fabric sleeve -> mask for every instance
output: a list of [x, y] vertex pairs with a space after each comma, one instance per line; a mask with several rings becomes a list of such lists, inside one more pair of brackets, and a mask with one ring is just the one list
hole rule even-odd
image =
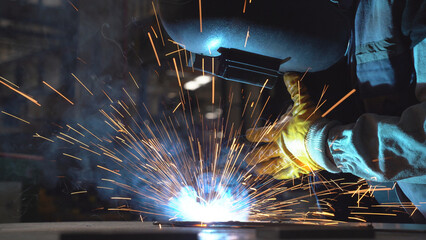
[[402, 33], [410, 38], [411, 42], [411, 47], [414, 47], [416, 45], [426, 37], [426, 1], [422, 0], [405, 0], [405, 4], [404, 9], [402, 13], [401, 25], [401, 29]]
[[416, 73], [416, 91], [415, 89], [417, 99], [421, 102], [425, 102], [426, 100], [426, 38], [425, 38], [413, 48], [413, 53], [414, 65]]
[[317, 163], [330, 172], [343, 172], [350, 173], [366, 179], [380, 182], [401, 180], [412, 183], [426, 183], [426, 177], [426, 95], [425, 75], [425, 62], [423, 58], [426, 48], [426, 39], [415, 46], [413, 53], [418, 81], [417, 88], [417, 97], [421, 103], [407, 108], [400, 117], [383, 116], [374, 114], [363, 114], [354, 124], [342, 125], [336, 122], [323, 119], [314, 124], [309, 130], [306, 142], [309, 154]]
[[381, 116], [374, 114], [365, 114], [358, 119], [356, 123], [347, 125], [338, 125], [334, 123], [319, 123], [312, 126], [308, 134], [307, 141], [308, 150], [315, 161], [327, 170], [333, 172], [340, 172], [351, 173], [355, 175], [366, 179], [380, 182], [401, 180], [416, 177], [412, 183], [426, 182], [426, 102], [413, 106], [405, 110], [400, 118], [396, 117]]

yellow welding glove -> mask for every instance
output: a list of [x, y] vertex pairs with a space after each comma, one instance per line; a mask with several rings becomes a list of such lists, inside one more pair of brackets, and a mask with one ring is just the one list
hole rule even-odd
[[292, 108], [277, 122], [269, 126], [253, 129], [249, 129], [246, 133], [247, 139], [252, 142], [266, 142], [269, 144], [258, 147], [248, 154], [246, 160], [249, 165], [254, 166], [254, 171], [258, 174], [264, 174], [271, 175], [277, 179], [286, 179], [297, 178], [304, 174], [322, 169], [310, 156], [306, 146], [306, 139], [310, 126], [321, 117], [320, 111], [315, 111], [316, 107], [311, 101], [306, 88], [301, 81], [301, 75], [298, 73], [286, 73], [284, 76], [284, 81], [294, 103]]

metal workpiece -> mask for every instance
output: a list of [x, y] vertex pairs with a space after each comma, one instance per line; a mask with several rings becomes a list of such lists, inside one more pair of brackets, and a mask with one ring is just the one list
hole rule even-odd
[[371, 224], [357, 223], [341, 223], [333, 226], [305, 224], [286, 222], [281, 223], [275, 222], [234, 222], [212, 223], [188, 222], [155, 222], [124, 222], [73, 222], [51, 223], [28, 223], [0, 224], [0, 240], [28, 240], [67, 240], [74, 239], [83, 240], [87, 239], [94, 240], [111, 240], [155, 239], [159, 240], [168, 239], [178, 240], [183, 239], [188, 240], [197, 239], [202, 240], [219, 239], [223, 240], [238, 239], [250, 240], [259, 239], [271, 240], [278, 239], [384, 239], [388, 240], [399, 239], [409, 240], [414, 239], [424, 239], [426, 232], [426, 225], [414, 224], [387, 224], [375, 223]]

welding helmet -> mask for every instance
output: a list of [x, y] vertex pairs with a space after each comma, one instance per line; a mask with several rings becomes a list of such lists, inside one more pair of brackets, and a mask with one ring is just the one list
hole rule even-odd
[[[328, 0], [201, 0], [158, 0], [160, 16], [163, 26], [172, 39], [185, 47], [189, 51], [206, 56], [218, 56], [230, 49], [235, 53], [253, 54], [252, 59], [262, 56], [270, 60], [276, 59], [275, 65], [278, 64], [277, 72], [291, 71], [303, 72], [309, 68], [313, 71], [319, 71], [327, 69], [343, 57], [346, 50], [350, 32], [350, 21], [337, 7]], [[200, 1], [201, 3], [201, 23], [200, 20]], [[261, 62], [266, 60], [257, 60]]]

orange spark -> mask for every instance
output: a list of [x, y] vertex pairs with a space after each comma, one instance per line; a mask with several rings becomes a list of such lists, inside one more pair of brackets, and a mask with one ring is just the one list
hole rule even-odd
[[144, 211], [134, 210], [136, 209], [121, 208], [109, 208], [108, 211], [123, 211], [136, 212], [140, 213]]
[[299, 103], [299, 105], [301, 105], [301, 101], [300, 86], [300, 81], [297, 82], [298, 88], [298, 93], [299, 99], [298, 97]]
[[71, 104], [74, 105], [74, 103], [67, 98], [61, 93], [54, 88], [44, 81], [43, 82], [43, 83], [54, 91], [59, 95], [62, 97]]
[[125, 88], [122, 88], [123, 90], [129, 98], [133, 105], [136, 106], [136, 104], [133, 100], [130, 95], [126, 90]]
[[175, 53], [177, 53], [186, 49], [183, 48], [181, 49], [180, 49], [173, 51], [169, 53], [166, 53], [165, 56], [167, 56], [171, 55]]
[[84, 64], [87, 64], [87, 62], [86, 62], [81, 58], [79, 57], [75, 58]]
[[104, 90], [101, 91], [105, 94], [105, 95], [110, 101], [112, 103], [114, 102], [112, 100]]
[[247, 98], [247, 100], [244, 107], [242, 114], [242, 118], [244, 116], [247, 106], [250, 100], [251, 94], [251, 92], [249, 92], [249, 94]]
[[103, 142], [100, 138], [95, 135], [90, 131], [84, 127], [80, 124], [78, 123], [77, 125], [81, 128], [88, 132], [89, 133], [94, 137], [96, 138], [101, 142]]
[[74, 141], [83, 145], [87, 147], [90, 147], [88, 145], [70, 136], [61, 132], [60, 131], [60, 135], [64, 136]]
[[259, 116], [256, 121], [254, 125], [252, 126], [256, 126], [262, 114], [270, 99], [270, 96], [268, 96], [268, 97], [259, 115]]
[[37, 102], [39, 101], [37, 101], [30, 96], [10, 86], [4, 82], [0, 80], [0, 84], [1, 83], [17, 93], [21, 95], [29, 100], [39, 106], [40, 106], [42, 105]]
[[175, 112], [179, 107], [182, 103], [183, 102], [179, 102], [179, 103], [173, 111], [174, 114]]
[[301, 82], [303, 80], [307, 73], [311, 68], [309, 66], [302, 76], [300, 80]]
[[202, 69], [203, 77], [205, 75], [204, 64], [204, 58], [202, 58]]
[[159, 66], [161, 66], [161, 65], [156, 49], [150, 33], [148, 31], [148, 36], [149, 38], [154, 52]]
[[[327, 100], [325, 100], [319, 105], [317, 105], [313, 112], [312, 112], [310, 116], [309, 115], [307, 119], [304, 120], [306, 121], [314, 114], [317, 112], [317, 109], [318, 111]], [[330, 147], [331, 149], [331, 146]]]
[[415, 208], [411, 214], [410, 215], [411, 218], [413, 215], [418, 209], [416, 206]]
[[215, 78], [214, 73], [215, 75], [214, 70], [214, 58], [212, 58], [212, 104], [214, 104], [215, 94]]
[[183, 104], [182, 106], [185, 111], [185, 104], [184, 106], [185, 100], [185, 99], [182, 86], [178, 70], [176, 60], [177, 59], [173, 58], [174, 65], [178, 81], [180, 89], [180, 93], [179, 93], [181, 101]]
[[[265, 86], [266, 86], [266, 85], [268, 81], [268, 80], [267, 78], [259, 93], [259, 95], [257, 99], [252, 112], [250, 117], [253, 117], [253, 115], [257, 106], [258, 102], [259, 102], [260, 98]], [[251, 107], [253, 107], [253, 102], [252, 105]]]
[[36, 134], [32, 136], [35, 137], [41, 138], [48, 141], [53, 142], [54, 142], [54, 141], [48, 138], [42, 136], [37, 133], [34, 133]]
[[156, 38], [158, 38], [158, 36], [156, 32], [153, 27], [154, 26], [151, 26], [151, 30], [152, 30]]
[[168, 39], [168, 41], [174, 44], [183, 46], [184, 48], [187, 47], [183, 44], [175, 41], [171, 39]]
[[355, 90], [357, 89], [353, 89], [341, 99], [334, 105], [321, 116], [324, 117], [335, 108], [350, 96], [357, 91]]
[[131, 198], [123, 197], [111, 197], [112, 200], [131, 200]]
[[69, 0], [66, 1], [78, 12], [79, 11], [77, 7]]
[[351, 212], [350, 214], [366, 215], [370, 215], [385, 216], [397, 216], [396, 214], [384, 213], [379, 213], [363, 212]]
[[178, 81], [180, 87], [182, 87], [182, 86], [179, 74], [177, 65], [176, 60], [177, 59], [173, 58], [173, 61], [177, 77]]
[[246, 11], [247, 0], [244, 0], [243, 13], [247, 12]]
[[124, 115], [120, 112], [112, 105], [110, 103], [110, 107], [115, 111], [123, 118], [124, 118]]
[[260, 95], [262, 93], [269, 80], [270, 79], [266, 79], [266, 80], [263, 85], [260, 91]]
[[139, 87], [135, 79], [131, 73], [130, 71], [129, 73], [130, 77], [131, 77], [135, 84], [138, 89], [139, 89]]
[[77, 191], [79, 192], [75, 192], [69, 193], [72, 195], [79, 194], [83, 194], [88, 192], [86, 191]]
[[63, 153], [63, 155], [69, 157], [73, 158], [77, 160], [80, 160], [81, 162], [82, 159], [69, 154]]
[[74, 145], [74, 143], [66, 139], [61, 137], [62, 136], [57, 135], [59, 136], [56, 136], [57, 138], [69, 143], [73, 145]]
[[102, 155], [94, 151], [89, 149], [82, 146], [79, 147], [85, 150], [93, 153], [99, 156]]
[[187, 51], [184, 47], [183, 50], [184, 48], [185, 58], [185, 62], [187, 66], [188, 64], [188, 60]]
[[199, 0], [199, 11], [200, 25], [200, 32], [202, 32], [202, 5], [201, 0]]
[[353, 217], [348, 217], [348, 219], [350, 219], [357, 220], [362, 222], [366, 222], [367, 221], [361, 218]]
[[[192, 52], [188, 53], [190, 54], [190, 61], [193, 62], [192, 59]], [[190, 64], [192, 65], [192, 72], [194, 72], [194, 64]], [[185, 51], [186, 51], [186, 50], [184, 47]]]
[[71, 75], [85, 88], [93, 97], [93, 93], [80, 81], [78, 77], [75, 76], [75, 74], [71, 73]]
[[121, 174], [107, 168], [99, 165], [97, 165], [98, 168], [108, 171], [119, 176], [121, 176]]
[[[179, 50], [178, 52], [178, 53], [181, 69], [182, 75], [184, 78], [184, 71], [183, 67], [182, 58]], [[177, 45], [177, 50], [181, 49], [179, 47], [179, 45]]]
[[156, 20], [157, 24], [160, 34], [160, 35], [162, 42], [163, 46], [165, 46], [164, 40], [163, 37], [161, 28], [159, 22], [155, 7], [154, 3], [152, 0], [152, 4]]
[[[352, 194], [352, 196], [350, 197], [352, 197], [357, 193], [363, 193], [370, 190], [371, 189], [365, 189], [361, 190], [359, 189], [363, 186], [362, 185], [357, 189], [359, 190], [345, 192], [344, 194]], [[373, 190], [375, 191], [388, 191], [393, 189], [390, 188], [380, 188], [378, 189]]]
[[29, 124], [31, 123], [23, 119], [9, 113], [2, 111], [0, 112], [2, 113], [9, 116], [21, 121], [27, 124]]
[[85, 137], [85, 135], [75, 129], [74, 128], [67, 124], [66, 127], [68, 127], [68, 131], [71, 130], [72, 130], [82, 136]]
[[246, 47], [248, 39], [250, 36], [250, 32], [249, 34], [250, 28], [250, 27], [249, 25], [247, 32], [245, 40], [244, 49]]
[[0, 80], [1, 78], [4, 82], [5, 81], [11, 85], [12, 85], [16, 88], [19, 88], [19, 86], [8, 80], [0, 76]]

